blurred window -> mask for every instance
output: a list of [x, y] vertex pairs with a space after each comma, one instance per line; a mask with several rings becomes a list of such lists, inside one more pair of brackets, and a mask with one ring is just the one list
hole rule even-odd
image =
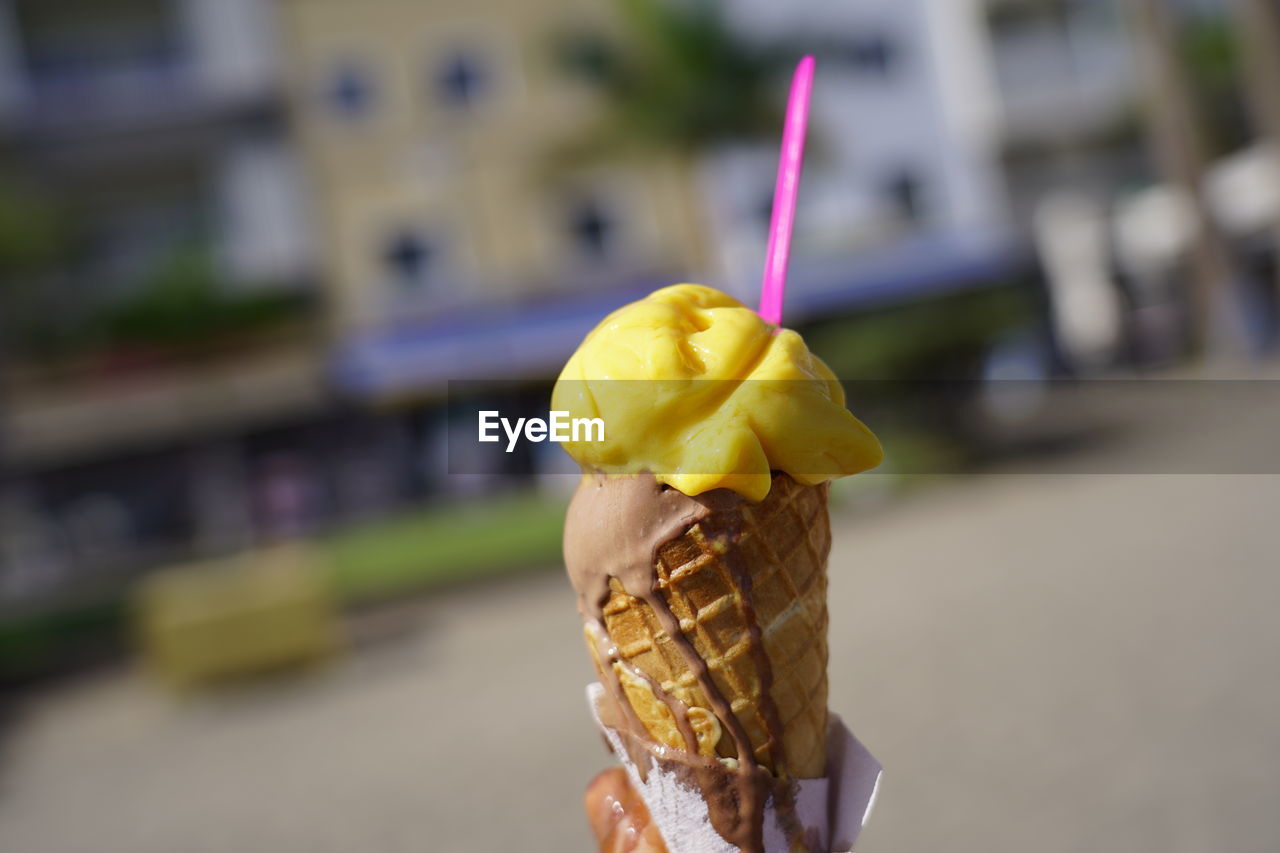
[[399, 289], [417, 289], [428, 285], [439, 254], [438, 248], [425, 235], [412, 231], [405, 230], [397, 233], [385, 244], [382, 254], [382, 262], [385, 271]]
[[1113, 4], [1097, 0], [1040, 0], [1036, 2], [1006, 2], [991, 7], [988, 22], [996, 82], [1008, 108], [1044, 116], [1050, 123], [1082, 106], [1126, 102], [1132, 74], [1129, 64], [1129, 49], [1123, 37], [1123, 21]]
[[901, 168], [892, 173], [884, 184], [884, 194], [895, 211], [906, 223], [919, 224], [924, 220], [923, 191], [923, 180], [912, 168]]
[[753, 219], [763, 233], [767, 233], [772, 223], [772, 219], [774, 196], [774, 187], [771, 185], [761, 190], [758, 200], [753, 212]]
[[142, 83], [179, 72], [182, 54], [172, 4], [159, 0], [17, 0], [14, 9], [17, 34], [22, 46], [20, 52], [32, 85], [41, 90], [53, 89], [58, 95], [85, 89], [99, 91], [105, 87]]
[[208, 213], [209, 188], [206, 175], [193, 168], [152, 166], [147, 174], [131, 170], [114, 176], [109, 181], [81, 184], [81, 194], [75, 208], [82, 233], [79, 257], [71, 259], [80, 272], [86, 298], [108, 298], [146, 288], [180, 255], [196, 247], [207, 246], [213, 238]]
[[889, 77], [896, 69], [900, 60], [900, 48], [893, 39], [884, 33], [867, 32], [844, 39], [828, 48], [830, 60], [857, 72], [870, 74], [883, 78]]
[[349, 118], [361, 118], [368, 114], [374, 102], [374, 88], [372, 76], [367, 70], [354, 63], [348, 62], [339, 65], [332, 72], [327, 83], [325, 94], [326, 100], [336, 113]]
[[568, 221], [568, 230], [574, 246], [582, 256], [592, 260], [602, 260], [608, 257], [613, 247], [616, 231], [616, 224], [608, 212], [597, 200], [590, 199], [576, 202], [570, 209]]
[[476, 50], [458, 50], [451, 53], [438, 67], [434, 79], [434, 88], [441, 103], [450, 108], [472, 109], [487, 93], [490, 84], [489, 67]]

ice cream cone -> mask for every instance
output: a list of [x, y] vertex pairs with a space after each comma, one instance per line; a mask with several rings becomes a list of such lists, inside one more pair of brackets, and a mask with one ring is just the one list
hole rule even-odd
[[[826, 485], [806, 486], [778, 472], [767, 497], [757, 504], [740, 498], [718, 502], [714, 509], [656, 550], [657, 589], [748, 738], [757, 763], [780, 778], [821, 778], [825, 773], [827, 721], [827, 651], [826, 562], [831, 544]], [[603, 608], [603, 624], [614, 661], [602, 661], [599, 639], [588, 637], [596, 666], [611, 665], [636, 717], [654, 742], [685, 750], [691, 728], [700, 754], [734, 760], [737, 750], [684, 655], [672, 641], [652, 607], [627, 593], [615, 578]], [[686, 728], [675, 716], [683, 710], [688, 715]]]
[[829, 816], [822, 813], [828, 776], [826, 562], [831, 544], [826, 481], [876, 467], [883, 455], [877, 439], [846, 407], [843, 387], [793, 330], [779, 329], [723, 293], [696, 285], [676, 285], [616, 311], [593, 330], [566, 364], [553, 393], [553, 409], [600, 422], [599, 438], [563, 444], [585, 473], [565, 515], [564, 558], [602, 687], [592, 706], [611, 746], [644, 794], [673, 849], [754, 853], [824, 849]]

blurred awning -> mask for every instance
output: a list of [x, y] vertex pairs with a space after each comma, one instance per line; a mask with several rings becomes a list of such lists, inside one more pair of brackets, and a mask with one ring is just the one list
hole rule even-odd
[[788, 325], [834, 313], [866, 311], [1002, 283], [1035, 269], [1033, 248], [1007, 235], [959, 235], [922, 233], [873, 251], [842, 259], [801, 261], [794, 259], [789, 276], [786, 311]]
[[613, 309], [642, 297], [661, 284], [655, 283], [598, 293], [552, 299], [537, 304], [499, 305], [412, 324], [396, 325], [351, 336], [339, 345], [334, 364], [334, 380], [340, 392], [356, 397], [382, 399], [425, 394], [443, 394], [449, 380], [552, 378], [588, 331]]
[[[339, 345], [334, 362], [334, 380], [340, 392], [364, 400], [443, 394], [449, 380], [552, 379], [586, 333], [609, 312], [669, 282], [650, 282], [642, 285], [559, 298], [534, 305], [511, 306], [354, 335]], [[793, 263], [785, 310], [789, 326], [819, 316], [868, 310], [999, 283], [1030, 268], [1030, 252], [1006, 239], [964, 240], [925, 236], [901, 241], [888, 248], [853, 258]]]

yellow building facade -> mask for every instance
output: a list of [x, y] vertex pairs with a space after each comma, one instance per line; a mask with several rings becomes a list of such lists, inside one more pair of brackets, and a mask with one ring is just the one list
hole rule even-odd
[[282, 0], [282, 20], [292, 117], [309, 166], [315, 218], [320, 229], [336, 334], [359, 332], [402, 318], [429, 317], [454, 308], [591, 291], [652, 276], [656, 282], [688, 275], [692, 259], [703, 256], [688, 190], [675, 163], [652, 159], [566, 164], [562, 152], [590, 126], [602, 107], [594, 94], [556, 68], [552, 44], [559, 31], [607, 12], [604, 4], [562, 0]]

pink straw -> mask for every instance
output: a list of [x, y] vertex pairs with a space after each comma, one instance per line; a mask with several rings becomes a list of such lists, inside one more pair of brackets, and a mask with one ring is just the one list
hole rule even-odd
[[792, 81], [786, 114], [769, 234], [759, 313], [764, 320], [772, 325], [781, 325], [783, 301], [808, 119], [810, 98], [813, 85], [815, 59], [807, 54], [799, 63]]

